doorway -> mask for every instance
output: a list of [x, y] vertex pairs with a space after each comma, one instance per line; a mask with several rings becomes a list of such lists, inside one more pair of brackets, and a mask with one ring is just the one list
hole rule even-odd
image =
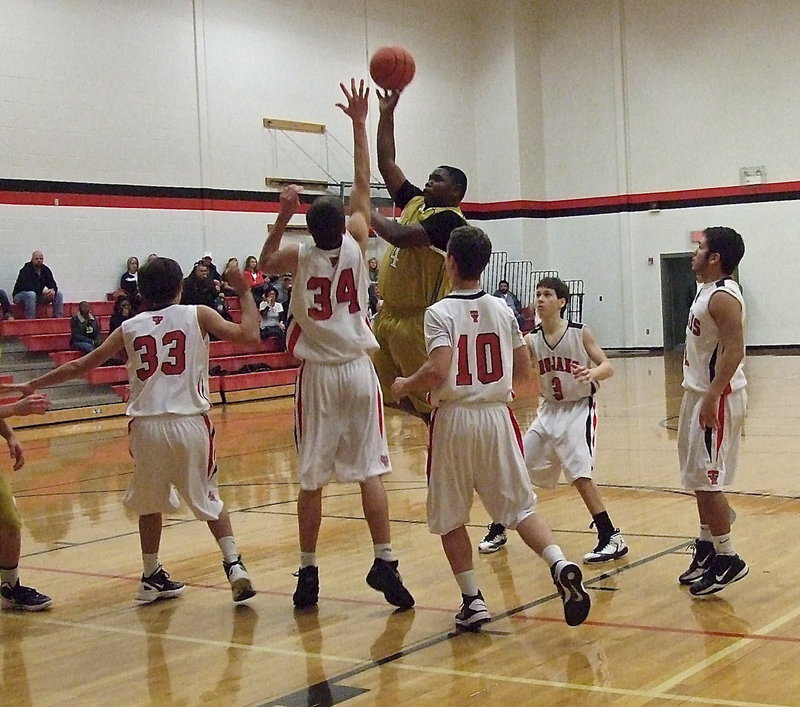
[[671, 350], [682, 348], [685, 344], [687, 322], [690, 308], [697, 291], [697, 282], [691, 267], [692, 253], [672, 253], [660, 255], [661, 269], [662, 311], [664, 350]]

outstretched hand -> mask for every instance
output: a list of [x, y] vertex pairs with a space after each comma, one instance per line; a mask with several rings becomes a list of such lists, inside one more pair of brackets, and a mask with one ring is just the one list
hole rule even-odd
[[23, 448], [15, 436], [13, 436], [7, 440], [7, 442], [11, 458], [14, 462], [13, 470], [19, 470], [25, 464]]
[[[14, 403], [15, 414], [22, 416], [32, 414], [43, 414], [50, 409], [50, 402], [45, 393], [32, 393]], [[25, 384], [19, 386], [20, 389], [27, 392]]]
[[386, 89], [382, 92], [376, 89], [376, 94], [379, 101], [379, 110], [381, 114], [393, 112], [399, 100], [402, 90], [402, 89], [395, 90], [393, 89]]
[[342, 82], [339, 85], [347, 100], [347, 105], [340, 103], [336, 104], [344, 113], [350, 117], [353, 122], [365, 123], [368, 110], [368, 104], [369, 88], [365, 88], [363, 79], [360, 80], [358, 87], [356, 87], [356, 80], [351, 77], [350, 92]]
[[303, 187], [295, 184], [288, 184], [282, 191], [279, 198], [280, 202], [281, 212], [288, 215], [292, 215], [298, 211], [300, 205], [299, 194], [303, 191]]
[[225, 269], [223, 276], [228, 285], [234, 289], [238, 294], [243, 296], [248, 293], [250, 288], [241, 269], [238, 266], [230, 265]]

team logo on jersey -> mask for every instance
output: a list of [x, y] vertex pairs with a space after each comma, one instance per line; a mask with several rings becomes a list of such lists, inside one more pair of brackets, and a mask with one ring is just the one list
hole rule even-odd
[[154, 315], [152, 318], [154, 323], [157, 325], [160, 324], [164, 317], [160, 315]]
[[707, 475], [712, 485], [717, 485], [720, 472], [717, 470], [708, 470]]
[[473, 322], [477, 323], [479, 318], [479, 311], [477, 310], [470, 310], [470, 315], [472, 318]]
[[208, 499], [212, 502], [216, 502], [217, 500], [216, 496], [213, 491], [209, 491], [208, 495]]
[[380, 455], [380, 460], [384, 467], [388, 467], [389, 465], [389, 457], [386, 455]]

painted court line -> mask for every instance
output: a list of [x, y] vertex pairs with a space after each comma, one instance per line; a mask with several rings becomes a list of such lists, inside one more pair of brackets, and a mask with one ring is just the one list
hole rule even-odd
[[[658, 694], [662, 691], [666, 691], [683, 682], [690, 677], [714, 664], [753, 642], [754, 638], [743, 638], [681, 672], [651, 689], [652, 694]], [[767, 634], [771, 631], [800, 616], [800, 606], [759, 629], [754, 633], [761, 634]]]
[[687, 703], [722, 705], [745, 707], [785, 707], [769, 703], [762, 703], [714, 698], [697, 697], [644, 690], [636, 690], [594, 685], [586, 685], [557, 681], [542, 680], [517, 676], [510, 676], [423, 666], [417, 666], [395, 663], [390, 667], [408, 671], [479, 679], [483, 681], [489, 680], [493, 681], [572, 690], [582, 692], [590, 692], [641, 698], [655, 698]]
[[[301, 650], [288, 649], [259, 645], [251, 645], [165, 633], [153, 633], [145, 631], [73, 621], [68, 621], [41, 617], [37, 617], [37, 623], [44, 623], [48, 625], [107, 633], [145, 638], [154, 638], [184, 643], [201, 645], [226, 649], [235, 648], [256, 653], [261, 653], [304, 658], [315, 658], [355, 665], [364, 663], [364, 659], [317, 653], [311, 653]], [[23, 620], [27, 617], [23, 614], [6, 614], [7, 618]]]

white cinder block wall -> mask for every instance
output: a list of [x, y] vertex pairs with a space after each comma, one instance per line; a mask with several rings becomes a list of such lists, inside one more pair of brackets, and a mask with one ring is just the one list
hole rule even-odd
[[[261, 191], [265, 175], [350, 179], [350, 124], [336, 107], [339, 80], [365, 75], [369, 54], [383, 44], [403, 43], [417, 58], [418, 74], [397, 108], [397, 159], [411, 180], [421, 184], [432, 167], [443, 162], [459, 165], [470, 175], [469, 202], [535, 202], [723, 187], [738, 184], [739, 167], [765, 164], [770, 182], [792, 182], [800, 176], [800, 144], [796, 136], [800, 56], [795, 49], [800, 4], [777, 0], [459, 0], [338, 0], [332, 4], [313, 0], [138, 0], [0, 0], [0, 178]], [[606, 347], [661, 346], [660, 253], [690, 251], [689, 231], [718, 224], [735, 226], [744, 235], [748, 251], [740, 271], [749, 306], [749, 343], [757, 345], [800, 343], [800, 323], [771, 296], [776, 286], [796, 285], [796, 201], [542, 219], [518, 218], [482, 221], [500, 251], [586, 282], [585, 315]], [[0, 205], [0, 286], [10, 292], [18, 269], [36, 247], [43, 250], [69, 300], [98, 298], [115, 285], [128, 255], [156, 252], [176, 258], [186, 268], [208, 247], [218, 262], [258, 252], [269, 214], [228, 211]], [[288, 135], [263, 130], [263, 116], [326, 123], [328, 136]], [[374, 104], [369, 133], [374, 144], [378, 107]]]

